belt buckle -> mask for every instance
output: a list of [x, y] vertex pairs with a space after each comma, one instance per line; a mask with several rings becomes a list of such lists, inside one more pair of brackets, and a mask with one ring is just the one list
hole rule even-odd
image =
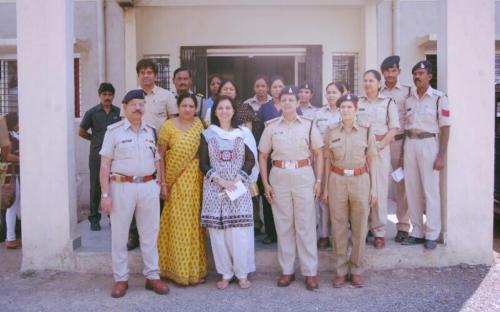
[[133, 176], [132, 178], [132, 182], [135, 183], [142, 183], [144, 180], [144, 178], [140, 176]]
[[354, 176], [354, 169], [344, 169], [344, 176], [350, 176], [348, 177]]
[[290, 161], [286, 160], [285, 162], [284, 160], [284, 168], [287, 169], [296, 169], [296, 161]]

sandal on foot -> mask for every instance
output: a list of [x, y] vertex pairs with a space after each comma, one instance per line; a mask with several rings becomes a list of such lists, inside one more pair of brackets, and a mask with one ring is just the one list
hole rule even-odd
[[223, 279], [221, 280], [216, 283], [216, 287], [221, 290], [222, 290], [228, 287], [228, 286], [230, 282], [230, 280]]
[[242, 289], [246, 289], [250, 288], [252, 284], [251, 283], [248, 279], [240, 279], [239, 282], [239, 287]]

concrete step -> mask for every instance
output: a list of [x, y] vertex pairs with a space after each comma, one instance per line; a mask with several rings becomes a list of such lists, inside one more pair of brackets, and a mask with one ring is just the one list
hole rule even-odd
[[[399, 268], [432, 267], [438, 267], [450, 264], [450, 254], [446, 252], [446, 246], [440, 245], [433, 251], [425, 250], [422, 245], [416, 246], [402, 246], [394, 242], [395, 226], [391, 221], [388, 226], [388, 232], [386, 236], [386, 248], [378, 250], [367, 244], [365, 262], [366, 269], [381, 270]], [[77, 226], [82, 237], [82, 246], [75, 250], [76, 264], [74, 270], [78, 272], [93, 273], [111, 273], [111, 233], [109, 224], [106, 220], [101, 221], [102, 230], [97, 232], [90, 231], [88, 221], [82, 222]], [[280, 267], [277, 260], [276, 244], [264, 245], [259, 242], [261, 237], [256, 242], [255, 250], [256, 256], [256, 266], [258, 272], [280, 272]], [[333, 268], [333, 258], [331, 249], [319, 251], [319, 272], [331, 272]], [[139, 249], [129, 252], [129, 266], [132, 273], [142, 273], [142, 259]], [[215, 271], [209, 244], [207, 241], [207, 247], [210, 271]], [[301, 271], [297, 263], [297, 272]]]

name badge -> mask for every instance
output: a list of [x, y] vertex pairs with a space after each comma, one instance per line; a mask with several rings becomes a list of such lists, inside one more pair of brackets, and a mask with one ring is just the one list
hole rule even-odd
[[272, 133], [273, 137], [275, 135], [283, 135], [284, 133], [284, 131], [276, 131]]
[[340, 141], [342, 139], [338, 138], [333, 140], [332, 139], [332, 143], [335, 143]]
[[359, 111], [365, 111], [365, 108], [359, 108]]
[[125, 139], [127, 140], [123, 140], [119, 143], [128, 143], [132, 142], [132, 139]]

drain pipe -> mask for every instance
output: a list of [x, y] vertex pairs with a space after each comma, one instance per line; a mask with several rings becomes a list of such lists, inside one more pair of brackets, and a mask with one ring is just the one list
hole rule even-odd
[[97, 39], [98, 69], [98, 73], [99, 83], [106, 81], [106, 51], [105, 46], [106, 48], [105, 35], [105, 20], [104, 13], [105, 7], [104, 0], [96, 0], [97, 18]]
[[392, 54], [395, 55], [400, 55], [400, 0], [393, 0], [392, 3]]

